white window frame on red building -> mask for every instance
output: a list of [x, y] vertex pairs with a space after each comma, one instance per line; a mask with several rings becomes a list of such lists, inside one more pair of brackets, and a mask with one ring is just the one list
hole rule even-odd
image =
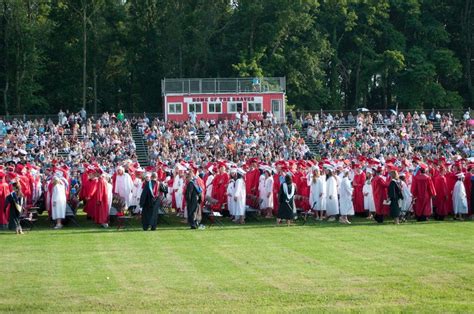
[[[180, 102], [171, 102], [167, 104], [168, 108], [168, 114], [171, 115], [181, 115], [183, 112], [183, 104]], [[180, 112], [177, 112], [176, 109], [176, 105], [180, 105]], [[174, 110], [172, 112], [171, 110], [171, 106], [174, 106]]]
[[[222, 102], [208, 102], [207, 105], [207, 110], [208, 108], [207, 112], [210, 114], [218, 114], [223, 113], [223, 107], [222, 109], [223, 105]], [[220, 111], [215, 111], [215, 108], [216, 104], [220, 105]], [[214, 111], [209, 110], [211, 109], [211, 105], [215, 106], [214, 107]]]
[[[200, 106], [200, 111], [195, 111], [196, 114], [202, 114], [203, 112], [203, 103], [201, 102], [192, 102], [187, 104], [188, 106], [188, 114], [192, 112], [190, 109], [191, 104], [192, 105], [196, 106], [195, 105], [199, 104]], [[195, 107], [194, 109], [196, 109]]]
[[[263, 112], [263, 103], [259, 101], [251, 101], [247, 102], [247, 111], [250, 113], [259, 113]], [[256, 104], [260, 105], [260, 110], [250, 110], [250, 104]]]
[[237, 113], [237, 109], [236, 111], [232, 111], [231, 109], [231, 105], [236, 104], [241, 104], [242, 110], [239, 112], [243, 112], [244, 110], [244, 103], [241, 101], [231, 101], [233, 102], [228, 102], [227, 105], [227, 112], [230, 113]]

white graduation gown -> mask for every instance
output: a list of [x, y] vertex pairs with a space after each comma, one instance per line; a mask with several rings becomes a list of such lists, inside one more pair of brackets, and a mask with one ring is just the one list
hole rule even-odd
[[259, 194], [259, 208], [261, 209], [265, 209], [263, 202], [264, 202], [265, 194], [265, 179], [266, 179], [264, 174], [261, 174], [259, 177], [259, 184], [258, 188]]
[[118, 194], [118, 195], [124, 200], [126, 208], [130, 206], [130, 202], [131, 194], [133, 186], [133, 182], [130, 175], [127, 173], [122, 174], [124, 175], [119, 175], [117, 174], [115, 178], [115, 183], [114, 192]]
[[453, 205], [454, 213], [457, 214], [467, 214], [468, 212], [467, 199], [466, 191], [463, 182], [458, 180], [455, 185], [453, 191]]
[[274, 184], [273, 176], [269, 176], [268, 178], [265, 178], [263, 189], [262, 203], [261, 207], [262, 209], [267, 208], [272, 208], [274, 207], [273, 200], [273, 182]]
[[184, 181], [181, 177], [177, 176], [173, 182], [173, 190], [175, 194], [175, 198], [176, 204], [177, 209], [182, 210], [183, 204], [183, 197]]
[[66, 209], [67, 203], [66, 196], [65, 185], [61, 183], [58, 183], [53, 187], [52, 192], [51, 203], [52, 201], [51, 208], [52, 218], [53, 220], [60, 219], [64, 219], [66, 214]]
[[[107, 183], [107, 192], [108, 204], [109, 216], [111, 213], [112, 204], [113, 198], [113, 185], [111, 183]], [[114, 211], [114, 214], [116, 214], [116, 211]]]
[[142, 210], [139, 204], [142, 191], [143, 183], [141, 179], [137, 178], [136, 178], [133, 183], [131, 200], [130, 202], [130, 206], [136, 206], [134, 210], [134, 213], [141, 213]]
[[327, 216], [331, 216], [340, 214], [339, 213], [338, 191], [338, 186], [336, 178], [332, 176], [327, 179], [326, 184], [326, 206]]
[[308, 185], [310, 188], [309, 204], [312, 209], [318, 211], [322, 211], [326, 209], [326, 187], [325, 176], [321, 176], [313, 183], [313, 176], [309, 174], [308, 179]]
[[374, 200], [373, 189], [371, 184], [371, 180], [366, 180], [366, 181], [363, 187], [364, 203], [364, 209], [367, 210], [372, 213], [375, 212], [375, 204]]
[[340, 214], [343, 215], [354, 215], [354, 208], [352, 200], [353, 188], [351, 182], [350, 182], [348, 177], [344, 177], [341, 182], [340, 191]]
[[227, 204], [229, 213], [231, 216], [235, 216], [235, 203], [233, 198], [234, 194], [234, 180], [230, 180], [227, 187]]
[[412, 195], [410, 189], [405, 181], [400, 181], [401, 185], [402, 194], [403, 196], [401, 212], [407, 212], [410, 208], [412, 200]]
[[246, 186], [244, 181], [241, 177], [234, 182], [234, 189], [233, 194], [234, 196], [237, 200], [234, 199], [234, 206], [235, 216], [245, 216], [246, 194]]
[[212, 183], [214, 179], [214, 175], [209, 175], [207, 178], [205, 183], [206, 187], [206, 197], [208, 197], [210, 198], [212, 194], [213, 185]]

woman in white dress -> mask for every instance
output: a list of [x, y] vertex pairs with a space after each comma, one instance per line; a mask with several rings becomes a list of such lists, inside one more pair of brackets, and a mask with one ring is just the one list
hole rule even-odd
[[55, 176], [52, 180], [53, 186], [51, 196], [51, 208], [52, 218], [56, 223], [55, 229], [60, 229], [63, 227], [62, 223], [62, 219], [65, 219], [67, 202], [66, 197], [66, 193], [65, 186], [61, 179]]
[[373, 190], [371, 182], [372, 182], [372, 171], [369, 167], [366, 172], [366, 179], [365, 183], [363, 187], [364, 205], [364, 210], [368, 211], [370, 215], [366, 218], [368, 219], [373, 219], [373, 215], [375, 214], [375, 204], [373, 194]]
[[401, 175], [400, 176], [400, 181], [403, 198], [402, 203], [401, 210], [404, 214], [405, 213], [410, 210], [410, 208], [412, 201], [412, 195], [409, 187], [408, 186], [406, 182], [406, 178], [404, 174], [403, 174]]
[[463, 220], [463, 215], [469, 214], [468, 213], [467, 196], [464, 184], [463, 185], [464, 175], [463, 173], [460, 173], [456, 175], [458, 178], [456, 182], [454, 187], [452, 196], [453, 202], [453, 206], [455, 217], [455, 219]]
[[347, 168], [343, 170], [343, 177], [341, 181], [340, 192], [340, 213], [341, 215], [339, 221], [344, 224], [351, 224], [349, 220], [348, 221], [348, 216], [354, 216], [354, 208], [352, 198], [353, 192], [353, 188], [351, 183], [349, 179], [349, 169]]
[[312, 169], [312, 173], [308, 174], [307, 179], [307, 183], [310, 188], [309, 204], [311, 208], [315, 211], [316, 215], [316, 220], [324, 220], [324, 214], [326, 207], [326, 196], [325, 198], [326, 190], [326, 180], [325, 176], [321, 176], [320, 173], [319, 167], [315, 166]]
[[245, 222], [246, 200], [246, 187], [245, 183], [244, 178], [246, 172], [239, 168], [237, 170], [236, 179], [234, 183], [234, 188], [233, 195], [235, 218], [236, 216], [235, 222], [242, 224], [246, 223]]
[[272, 175], [272, 171], [270, 167], [266, 166], [263, 170], [264, 170], [264, 175], [265, 177], [263, 187], [263, 191], [261, 207], [264, 211], [266, 214], [266, 218], [272, 218], [273, 206], [274, 208], [273, 199], [273, 186], [274, 180]]
[[334, 175], [334, 168], [331, 166], [326, 166], [326, 213], [329, 221], [335, 221], [335, 216], [339, 214], [338, 190], [338, 186], [337, 181]]
[[233, 198], [234, 194], [234, 185], [236, 174], [236, 169], [231, 169], [230, 173], [230, 177], [226, 192], [227, 192], [227, 204], [228, 210], [232, 220], [235, 220], [235, 209], [234, 211], [235, 206]]

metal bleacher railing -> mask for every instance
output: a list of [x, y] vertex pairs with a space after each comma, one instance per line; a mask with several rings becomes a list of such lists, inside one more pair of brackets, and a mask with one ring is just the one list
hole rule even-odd
[[162, 87], [162, 95], [171, 94], [197, 94], [242, 93], [251, 93], [286, 92], [286, 77], [257, 77], [255, 78], [200, 78], [178, 79], [163, 79], [161, 83]]

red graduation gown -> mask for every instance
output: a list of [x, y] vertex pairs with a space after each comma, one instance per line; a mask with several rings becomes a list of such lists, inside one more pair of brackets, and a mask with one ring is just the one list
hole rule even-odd
[[353, 193], [353, 202], [355, 213], [364, 213], [364, 201], [363, 188], [366, 180], [366, 176], [364, 172], [359, 173], [361, 174], [356, 174], [355, 173], [353, 182], [352, 182], [354, 190]]
[[[212, 209], [215, 211], [222, 211], [222, 206], [227, 203], [227, 188], [229, 181], [229, 174], [225, 173], [221, 173], [223, 174], [217, 174], [214, 179], [213, 182], [213, 188], [211, 197], [216, 200], [217, 200], [217, 204], [212, 205]], [[226, 210], [226, 205], [224, 209]]]
[[453, 205], [452, 192], [457, 181], [457, 178], [455, 173], [450, 172], [445, 175], [447, 184], [447, 188], [449, 192], [448, 194], [447, 207], [448, 213], [451, 214], [454, 212], [453, 209]]
[[388, 215], [390, 211], [390, 207], [387, 205], [383, 205], [383, 201], [388, 198], [388, 187], [390, 182], [385, 180], [382, 176], [376, 175], [373, 179], [371, 183], [373, 191], [373, 194], [376, 212], [377, 215]]
[[273, 205], [274, 205], [273, 209], [273, 213], [275, 216], [278, 212], [279, 205], [278, 200], [278, 195], [280, 188], [280, 175], [278, 174], [274, 174], [273, 177], [274, 181], [273, 182]]
[[248, 172], [247, 172], [245, 176], [246, 192], [247, 197], [246, 198], [246, 205], [250, 206], [254, 208], [258, 208], [258, 201], [259, 193], [258, 189], [260, 173], [259, 169], [254, 169]]
[[90, 200], [90, 201], [94, 207], [94, 213], [95, 213], [93, 218], [95, 223], [100, 224], [104, 224], [108, 222], [109, 213], [108, 202], [108, 198], [107, 183], [104, 178], [99, 178], [97, 181], [96, 188], [95, 192]]
[[9, 211], [5, 210], [5, 201], [7, 197], [10, 193], [10, 190], [8, 184], [2, 180], [0, 183], [0, 225], [4, 225], [8, 224], [9, 218]]
[[464, 184], [467, 196], [468, 210], [468, 215], [471, 215], [472, 213], [471, 201], [472, 185], [471, 176], [470, 172], [466, 172], [468, 173], [465, 173], [465, 177]]
[[415, 216], [424, 216], [428, 217], [431, 215], [432, 211], [431, 197], [435, 196], [436, 192], [432, 181], [430, 177], [425, 174], [420, 173], [413, 178], [412, 189], [411, 187], [413, 198], [417, 198], [414, 205]]
[[99, 179], [95, 178], [94, 179], [90, 179], [86, 180], [87, 184], [83, 185], [81, 191], [83, 194], [83, 199], [85, 200], [84, 213], [85, 211], [89, 217], [94, 218], [95, 214], [95, 204], [92, 199], [94, 195], [96, 192], [98, 184], [98, 180]]
[[436, 210], [437, 214], [441, 216], [445, 216], [449, 214], [449, 206], [448, 208], [449, 195], [452, 193], [448, 189], [447, 181], [445, 176], [443, 175], [438, 175], [434, 180], [434, 185], [436, 193], [436, 196], [433, 202], [433, 204], [436, 208]]

